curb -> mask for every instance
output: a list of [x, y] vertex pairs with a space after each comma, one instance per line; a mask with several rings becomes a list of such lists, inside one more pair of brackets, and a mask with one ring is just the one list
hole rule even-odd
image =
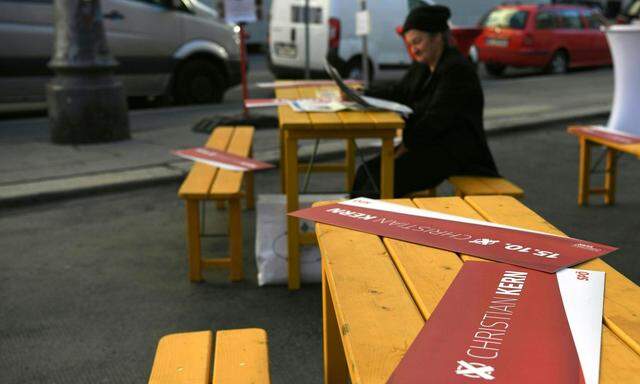
[[[122, 191], [133, 188], [138, 188], [179, 181], [186, 175], [191, 165], [191, 161], [179, 160], [178, 161], [138, 168], [128, 169], [38, 181], [0, 186], [0, 207], [14, 207], [100, 193]], [[597, 106], [580, 108], [569, 111], [561, 111], [545, 112], [544, 116], [536, 115], [513, 116], [503, 119], [494, 119], [487, 122], [485, 128], [487, 136], [523, 130], [540, 128], [541, 124], [554, 123], [584, 118], [605, 117], [610, 111], [610, 106]], [[315, 159], [322, 160], [344, 153], [344, 143], [330, 142], [323, 143]], [[256, 153], [256, 158], [262, 161], [278, 164], [280, 155], [279, 150]], [[369, 151], [379, 148], [380, 144], [377, 140], [359, 140], [359, 149]], [[308, 160], [311, 156], [313, 149], [313, 145], [304, 145], [299, 148], [299, 154], [300, 160]]]

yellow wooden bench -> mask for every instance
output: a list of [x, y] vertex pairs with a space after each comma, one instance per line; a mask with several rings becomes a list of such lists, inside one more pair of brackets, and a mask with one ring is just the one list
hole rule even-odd
[[[604, 201], [605, 205], [611, 205], [615, 203], [615, 197], [617, 173], [618, 155], [624, 153], [640, 158], [640, 144], [621, 144], [599, 137], [590, 135], [580, 130], [581, 126], [569, 126], [568, 132], [578, 137], [580, 146], [579, 155], [578, 199], [578, 205], [582, 206], [588, 205], [590, 195], [595, 194], [600, 194], [604, 195]], [[606, 160], [604, 172], [604, 183], [601, 187], [591, 188], [591, 157], [592, 147], [602, 146], [606, 152]]]
[[[215, 351], [212, 357], [212, 331], [206, 331], [170, 334], [161, 338], [158, 344], [148, 384], [270, 384], [267, 333], [262, 329], [239, 329], [233, 330], [216, 331]], [[211, 363], [214, 358], [213, 373], [211, 375]]]
[[[252, 209], [254, 205], [253, 172], [240, 172], [227, 170], [200, 163], [195, 163], [180, 188], [178, 194], [186, 203], [186, 214], [187, 240], [189, 263], [189, 276], [191, 281], [202, 281], [202, 268], [208, 266], [224, 266], [230, 268], [230, 279], [234, 281], [243, 279], [242, 251], [241, 198], [246, 197], [247, 208]], [[208, 200], [216, 200], [219, 204], [228, 201], [229, 211], [229, 257], [223, 258], [202, 258], [201, 251], [200, 204]], [[239, 156], [251, 156], [254, 128], [249, 126], [239, 126], [237, 127], [217, 127], [209, 137], [206, 147], [225, 151]], [[243, 192], [243, 182], [247, 183]]]
[[[324, 224], [316, 224], [316, 232], [322, 257], [324, 383], [385, 383], [438, 304], [464, 262], [479, 259], [469, 256]], [[606, 281], [603, 318], [600, 383], [637, 383], [640, 364], [640, 288], [599, 258], [576, 266], [580, 268], [606, 271]], [[392, 200], [399, 204], [561, 235], [565, 235], [512, 196], [469, 196], [463, 199], [455, 197]]]
[[[459, 197], [478, 195], [502, 195], [520, 198], [524, 197], [524, 191], [513, 183], [506, 179], [498, 177], [464, 176], [452, 176], [448, 178], [449, 183], [454, 187], [454, 194]], [[435, 188], [412, 193], [409, 197], [413, 198], [422, 197], [435, 197], [437, 193]]]

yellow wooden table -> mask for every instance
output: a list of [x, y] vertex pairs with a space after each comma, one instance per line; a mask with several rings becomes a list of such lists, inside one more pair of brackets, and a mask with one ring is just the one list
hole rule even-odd
[[[617, 156], [618, 152], [627, 153], [640, 158], [640, 144], [620, 144], [600, 137], [592, 136], [580, 131], [576, 130], [580, 126], [569, 126], [568, 132], [577, 136], [580, 144], [578, 195], [578, 205], [588, 205], [590, 194], [604, 194], [604, 204], [610, 205], [615, 203], [615, 196], [617, 169]], [[591, 149], [595, 146], [602, 146], [606, 148], [606, 158], [604, 182], [603, 187], [597, 188], [591, 188], [590, 178], [591, 156]]]
[[[299, 206], [299, 192], [298, 173], [301, 167], [298, 161], [298, 141], [306, 139], [347, 139], [347, 159], [345, 165], [331, 165], [325, 169], [317, 166], [317, 170], [334, 171], [341, 169], [347, 169], [347, 188], [353, 182], [354, 156], [354, 140], [362, 138], [378, 138], [382, 140], [381, 155], [381, 196], [387, 198], [393, 197], [393, 159], [394, 153], [393, 140], [396, 135], [396, 131], [404, 127], [404, 120], [397, 114], [390, 112], [366, 112], [348, 111], [333, 113], [303, 113], [295, 112], [288, 106], [279, 106], [278, 110], [281, 144], [281, 170], [287, 198], [287, 212], [296, 211]], [[315, 243], [315, 235], [303, 237], [299, 230], [299, 219], [288, 216], [288, 251], [289, 289], [298, 289], [300, 285], [300, 272], [299, 245]], [[276, 97], [292, 99], [303, 98], [317, 98], [321, 92], [330, 91], [336, 87], [300, 87], [297, 88], [276, 89]]]
[[[316, 231], [322, 256], [323, 276], [323, 329], [324, 383], [334, 383], [385, 383], [421, 329], [465, 261], [482, 259], [323, 224], [316, 224]], [[640, 368], [640, 288], [600, 259], [595, 259], [577, 267], [606, 272], [600, 383], [638, 383]], [[469, 196], [465, 198], [453, 197], [393, 200], [397, 203], [478, 219], [562, 235], [560, 231], [514, 198], [507, 196]]]

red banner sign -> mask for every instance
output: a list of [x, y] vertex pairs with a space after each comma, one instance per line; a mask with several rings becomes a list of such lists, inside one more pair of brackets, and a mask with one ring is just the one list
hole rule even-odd
[[640, 137], [613, 130], [605, 129], [594, 127], [571, 127], [571, 132], [580, 135], [590, 136], [607, 140], [616, 143], [625, 145], [628, 144], [635, 144], [640, 143]]
[[[389, 379], [388, 383], [502, 383], [589, 384], [598, 382], [599, 346], [601, 331], [601, 317], [595, 318], [597, 326], [590, 335], [598, 340], [597, 349], [588, 350], [594, 359], [579, 356], [572, 332], [575, 327], [570, 324], [563, 307], [563, 300], [555, 274], [548, 274], [497, 263], [466, 262], [432, 314]], [[599, 306], [601, 315], [604, 278], [603, 272], [596, 272], [600, 300], [593, 302], [593, 306]], [[587, 284], [591, 271], [577, 271], [587, 275], [573, 274], [575, 279], [584, 278], [580, 282]], [[582, 371], [594, 374], [587, 374], [587, 381]]]
[[248, 99], [244, 100], [244, 105], [248, 108], [253, 108], [274, 107], [283, 105], [287, 105], [290, 101], [286, 99], [268, 98], [262, 98], [260, 99]]
[[[617, 249], [607, 245], [571, 238], [530, 231], [448, 215], [391, 204], [374, 200], [360, 198], [346, 202], [299, 210], [288, 214], [296, 217], [364, 232], [465, 254], [551, 273], [582, 262], [605, 255]], [[405, 212], [416, 212], [422, 215], [409, 214]], [[389, 207], [397, 207], [398, 211], [393, 211]], [[385, 209], [374, 209], [378, 207]]]
[[272, 168], [275, 166], [274, 165], [253, 159], [240, 156], [214, 149], [202, 147], [193, 148], [173, 151], [172, 153], [180, 157], [225, 169], [239, 171], [254, 171]]

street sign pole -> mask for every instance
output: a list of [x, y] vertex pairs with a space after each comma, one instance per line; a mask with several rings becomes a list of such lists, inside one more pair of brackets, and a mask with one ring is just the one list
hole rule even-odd
[[305, 30], [305, 75], [304, 73], [305, 79], [310, 79], [310, 28], [309, 21], [310, 17], [309, 0], [305, 0], [304, 14]]
[[[366, 15], [366, 21], [362, 27], [361, 35], [362, 45], [362, 72], [363, 82], [365, 89], [369, 89], [369, 72], [368, 43], [368, 36], [370, 27], [368, 14], [367, 1], [365, 0], [360, 0], [360, 12]], [[361, 17], [361, 23], [363, 20]]]
[[245, 101], [249, 99], [249, 94], [247, 80], [247, 56], [245, 28], [245, 23], [243, 22], [239, 24], [240, 32], [239, 30], [240, 38], [240, 53], [241, 75], [242, 92], [243, 102], [243, 113], [245, 118], [249, 118], [249, 110], [247, 106]]

